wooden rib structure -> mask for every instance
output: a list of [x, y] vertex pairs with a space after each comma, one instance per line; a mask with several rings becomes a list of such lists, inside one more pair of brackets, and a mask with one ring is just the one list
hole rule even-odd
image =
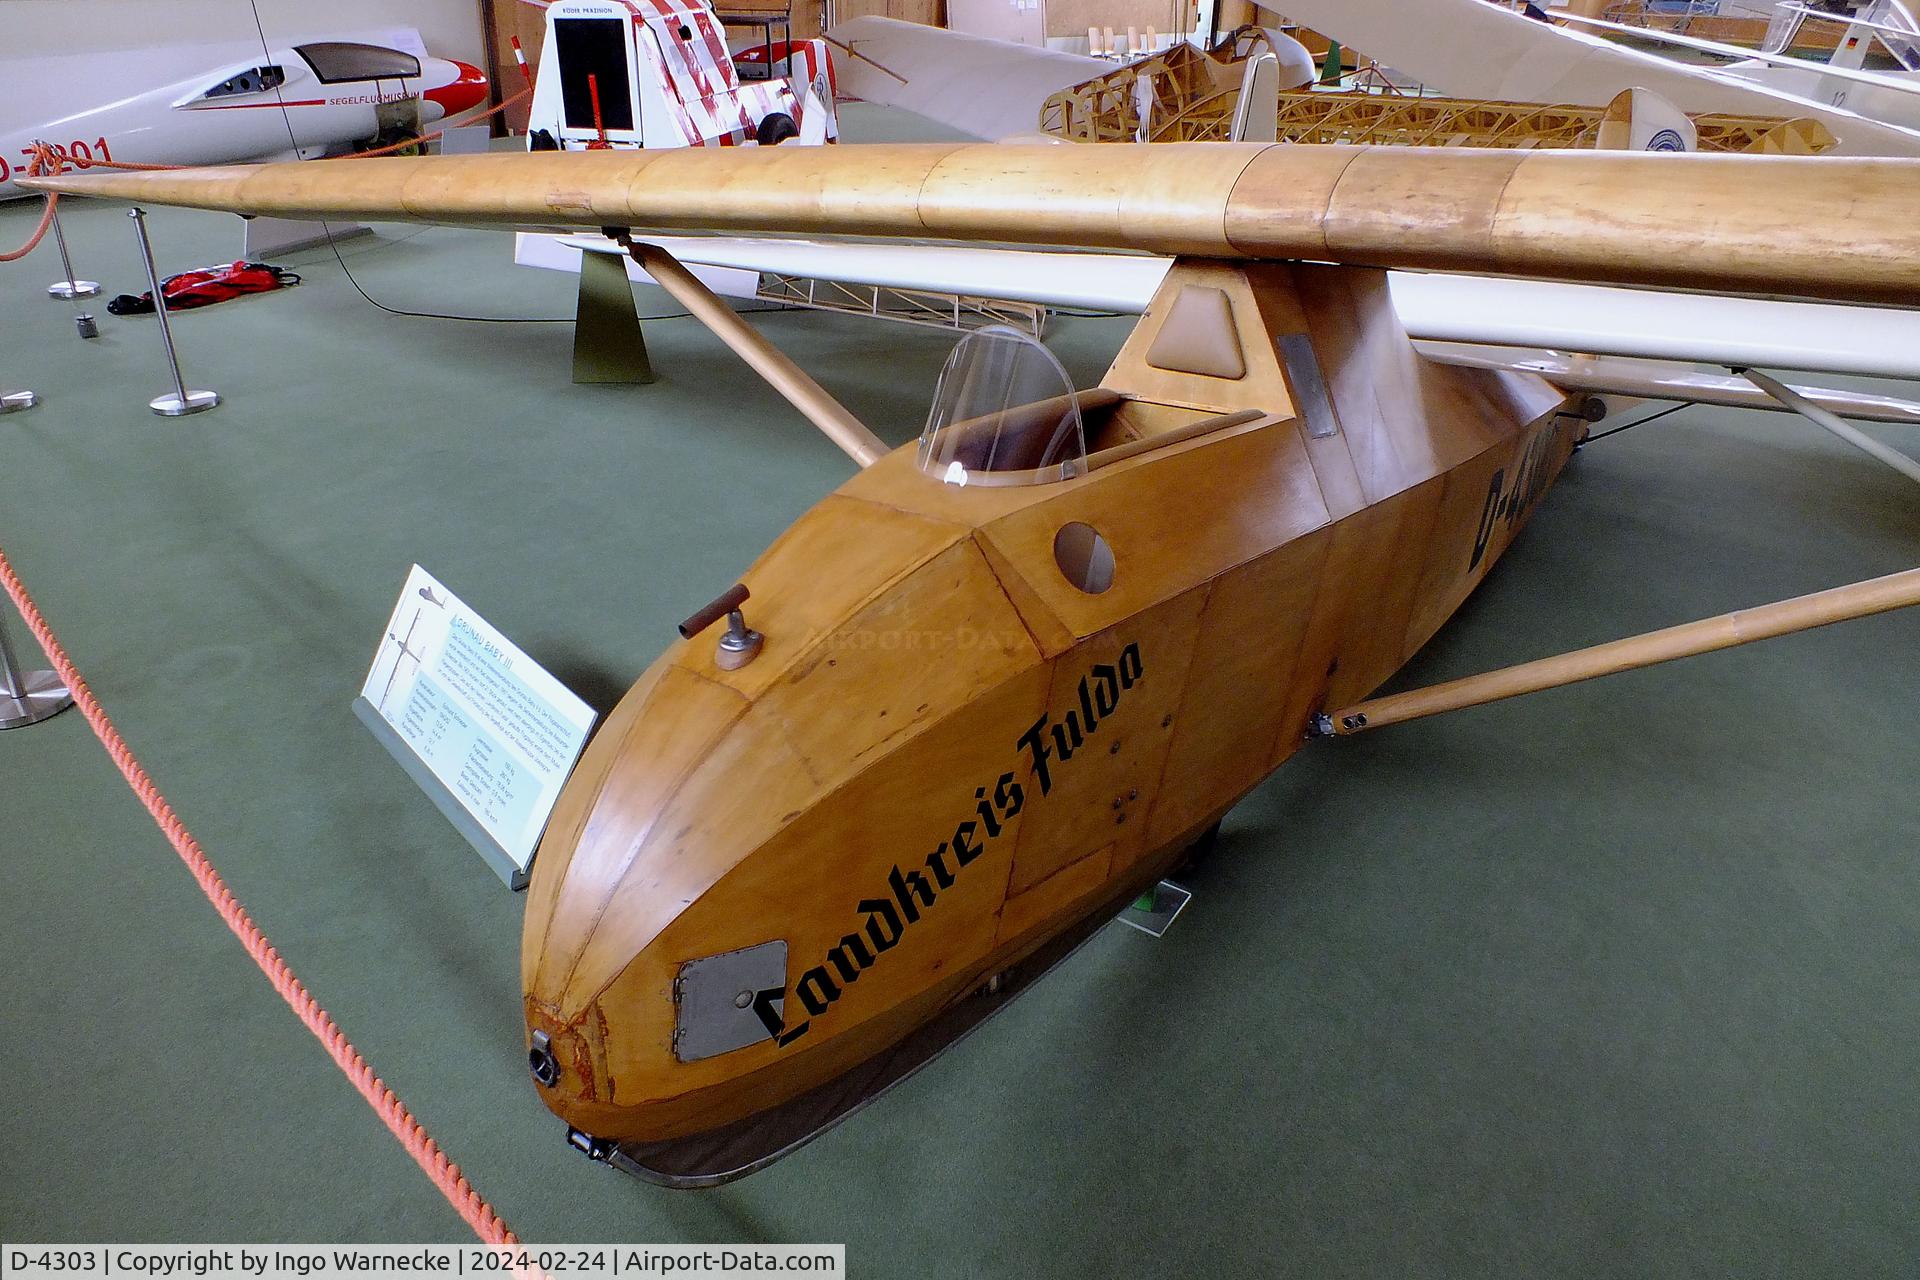
[[[1280, 139], [1301, 144], [1569, 149], [1594, 147], [1606, 109], [1600, 107], [1369, 93], [1298, 90], [1279, 94], [1277, 125]], [[1215, 142], [1227, 140], [1241, 90], [1244, 62], [1228, 61], [1181, 43], [1163, 53], [1128, 64], [1052, 95], [1041, 107], [1039, 130], [1076, 142], [1125, 143], [1140, 138], [1142, 85], [1151, 105], [1147, 113], [1147, 142]], [[1821, 153], [1836, 145], [1833, 136], [1818, 121], [1718, 113], [1691, 113], [1701, 151]]]
[[[368, 160], [55, 180], [59, 189], [261, 214], [909, 236], [1145, 250], [1179, 257], [1096, 393], [1080, 397], [1089, 457], [1041, 482], [995, 486], [922, 470], [911, 447], [888, 453], [813, 507], [745, 571], [744, 622], [764, 639], [744, 665], [717, 648], [715, 628], [669, 644], [597, 733], [561, 798], [533, 870], [521, 952], [526, 1024], [539, 1095], [588, 1151], [673, 1185], [704, 1185], [757, 1168], [851, 1111], [976, 1022], [997, 998], [1170, 870], [1194, 839], [1299, 747], [1316, 714], [1367, 697], [1443, 624], [1503, 552], [1567, 462], [1584, 425], [1558, 390], [1531, 374], [1439, 366], [1419, 358], [1394, 315], [1382, 267], [1436, 268], [1882, 301], [1920, 297], [1920, 164], [1890, 161], [1189, 144], [1103, 147], [863, 147]], [[1042, 402], [1020, 417], [1056, 437]]]
[[[1598, 16], [1609, 22], [1713, 40], [1718, 42], [1760, 48], [1767, 34], [1770, 19], [1731, 13], [1703, 12], [1665, 12], [1649, 9], [1645, 0], [1627, 0], [1623, 3], [1608, 5]], [[1845, 33], [1845, 21], [1834, 22], [1805, 22], [1798, 27], [1786, 51], [1799, 55], [1830, 55], [1838, 46]]]
[[[1295, 143], [1457, 147], [1588, 149], [1595, 145], [1606, 108], [1574, 105], [1301, 91], [1280, 94], [1278, 124], [1280, 136]], [[1820, 154], [1836, 145], [1832, 135], [1818, 121], [1718, 113], [1690, 113], [1702, 152], [1785, 152], [1793, 154]]]
[[1140, 98], [1143, 88], [1151, 103], [1148, 116], [1159, 127], [1152, 141], [1224, 141], [1242, 81], [1245, 62], [1204, 52], [1183, 41], [1151, 57], [1136, 60], [1051, 95], [1042, 104], [1038, 124], [1039, 130], [1077, 142], [1097, 143], [1136, 142], [1142, 120]]

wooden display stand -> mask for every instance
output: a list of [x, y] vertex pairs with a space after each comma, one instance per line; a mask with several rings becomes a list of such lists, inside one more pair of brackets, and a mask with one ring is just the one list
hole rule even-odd
[[581, 252], [573, 351], [572, 381], [577, 384], [651, 384], [655, 379], [623, 258], [603, 253]]

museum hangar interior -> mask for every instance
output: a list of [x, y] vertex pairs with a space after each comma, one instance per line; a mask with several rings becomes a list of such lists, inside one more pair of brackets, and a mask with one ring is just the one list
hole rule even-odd
[[[280, 1], [180, 0], [166, 22], [125, 0], [0, 0], [0, 48], [59, 70], [48, 105], [9, 101], [6, 177], [148, 185], [0, 190], [0, 388], [35, 402], [0, 416], [0, 607], [14, 691], [48, 667], [81, 705], [1, 733], [7, 1240], [465, 1241], [459, 1209], [285, 1004], [176, 848], [200, 849], [270, 945], [501, 1219], [528, 1241], [843, 1242], [856, 1275], [1901, 1274], [1920, 1256], [1920, 613], [1898, 607], [1920, 542], [1915, 480], [1759, 383], [1723, 393], [1749, 361], [1783, 371], [1877, 450], [1914, 458], [1920, 371], [1872, 365], [1920, 271], [1908, 210], [1920, 161], [1812, 110], [1741, 108], [1823, 140], [1796, 156], [1593, 156], [1608, 96], [1567, 127], [1586, 135], [1500, 142], [1468, 137], [1439, 155], [1287, 123], [1348, 94], [1481, 120], [1514, 113], [1316, 16], [1104, 3], [779, 8], [784, 25], [725, 6], [703, 98], [647, 59], [648, 22], [701, 30], [706, 5], [634, 13], [631, 60], [573, 88], [562, 9], [419, 0], [322, 21]], [[594, 727], [569, 739], [527, 816], [525, 851], [371, 687], [401, 677], [416, 566]], [[1484, 364], [1487, 340], [1427, 336], [1397, 277], [1702, 293], [1816, 308], [1670, 340], [1681, 393], [1657, 394], [1643, 361]], [[1268, 164], [1290, 200], [1325, 142], [1375, 144], [1385, 250], [1326, 215], [1318, 256], [1233, 239]], [[1393, 220], [1483, 161], [1546, 258], [1461, 258], [1476, 275], [1393, 255], [1425, 229]], [[852, 230], [869, 248], [1079, 253], [1081, 276], [993, 292], [987, 258], [917, 259], [926, 282], [806, 265], [741, 266], [755, 246]], [[309, 69], [324, 97], [348, 45], [394, 55], [343, 137], [299, 136], [284, 93]], [[1392, 696], [1564, 655], [1527, 697], [1472, 686], [1429, 719]], [[1721, 199], [1642, 262], [1569, 246]], [[1856, 336], [1784, 325], [1851, 306], [1864, 334], [1848, 356], [1715, 357], [1713, 343], [1832, 348]], [[513, 169], [454, 171], [397, 218], [383, 173], [410, 173], [416, 149]], [[1051, 134], [1002, 163], [977, 113], [1041, 99]], [[109, 69], [154, 121], [68, 125]], [[776, 959], [709, 1016], [698, 965]], [[1153, 94], [1185, 93], [1206, 129], [1151, 141]], [[916, 112], [907, 89], [950, 64], [984, 78]], [[266, 163], [208, 198], [168, 166]], [[1659, 664], [1646, 654], [1665, 628], [1739, 613]], [[225, 110], [222, 137], [167, 133], [182, 101]], [[1341, 509], [1323, 449], [1337, 437], [1365, 492]], [[1664, 88], [1700, 151], [1731, 128]], [[1091, 230], [1078, 191], [1111, 188], [1119, 231]], [[101, 740], [108, 719], [153, 785], [142, 795]], [[1012, 412], [1051, 405], [1045, 454]], [[920, 50], [886, 22], [972, 38]], [[283, 132], [270, 147], [225, 122], [259, 115]], [[172, 393], [215, 391], [205, 411], [154, 407]]]

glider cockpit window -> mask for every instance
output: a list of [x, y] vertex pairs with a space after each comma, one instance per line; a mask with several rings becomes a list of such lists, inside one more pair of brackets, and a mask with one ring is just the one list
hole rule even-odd
[[957, 485], [1021, 485], [1063, 480], [1086, 471], [1085, 429], [1080, 401], [1063, 366], [1040, 341], [1008, 326], [990, 326], [968, 334], [958, 343], [943, 367], [917, 454], [920, 470], [939, 481]]
[[417, 77], [422, 73], [419, 59], [404, 51], [382, 46], [348, 42], [323, 42], [297, 46], [295, 50], [308, 65], [323, 84]]
[[267, 65], [249, 69], [234, 75], [200, 95], [203, 100], [259, 93], [280, 87], [285, 83], [284, 69], [275, 65]]

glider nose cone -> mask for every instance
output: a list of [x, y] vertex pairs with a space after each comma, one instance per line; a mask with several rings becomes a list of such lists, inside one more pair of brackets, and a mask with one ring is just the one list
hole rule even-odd
[[536, 864], [524, 925], [522, 969], [529, 1037], [546, 1034], [553, 1081], [540, 1080], [549, 1106], [576, 1124], [573, 1109], [609, 1099], [615, 1078], [608, 1061], [645, 1056], [671, 1044], [671, 991], [622, 1009], [617, 1042], [601, 1006], [606, 988], [643, 957], [650, 943], [736, 858], [693, 809], [702, 808], [712, 772], [738, 770], [739, 786], [756, 785], [761, 766], [727, 761], [743, 747], [728, 738], [749, 704], [740, 693], [674, 665], [661, 663], [628, 694], [595, 738], [557, 808]]
[[453, 116], [478, 106], [486, 100], [488, 93], [488, 82], [485, 73], [478, 68], [457, 60], [447, 59], [447, 63], [457, 72], [451, 81], [424, 92], [422, 97], [442, 107], [442, 118]]
[[[563, 792], [532, 872], [521, 958], [528, 1036], [546, 1036], [545, 1103], [573, 1126], [600, 1139], [653, 1140], [703, 1131], [766, 1108], [848, 1066], [860, 1047], [840, 1037], [954, 975], [954, 966], [991, 943], [1006, 870], [976, 870], [905, 943], [888, 936], [886, 970], [820, 1017], [793, 983], [846, 935], [845, 916], [891, 889], [890, 869], [902, 858], [922, 859], [983, 803], [977, 793], [1013, 767], [1014, 741], [1045, 702], [1045, 672], [1031, 638], [967, 527], [833, 496], [802, 518], [747, 576], [746, 623], [764, 636], [764, 648], [744, 665], [721, 666], [718, 624], [675, 646], [643, 677], [599, 731]], [[931, 895], [938, 871], [916, 872], [900, 874], [910, 893]]]

